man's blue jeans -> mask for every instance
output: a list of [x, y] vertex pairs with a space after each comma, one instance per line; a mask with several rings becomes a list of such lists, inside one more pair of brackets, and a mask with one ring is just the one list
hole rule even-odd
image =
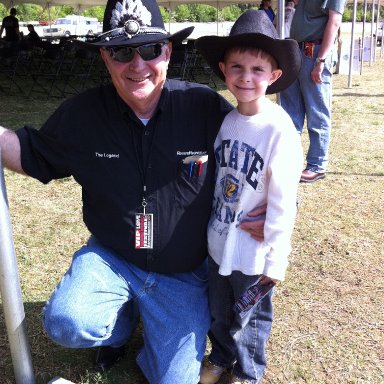
[[265, 351], [266, 343], [270, 334], [273, 320], [273, 310], [272, 301], [273, 289], [268, 293], [255, 308], [251, 309], [243, 319], [232, 309], [236, 299], [240, 297], [248, 288], [256, 282], [259, 276], [248, 276], [234, 270], [230, 276], [223, 276], [218, 274], [218, 265], [209, 257], [209, 295], [212, 323], [209, 334], [212, 345], [212, 350], [208, 360], [212, 363], [222, 367], [229, 368], [233, 366], [233, 372], [237, 377], [248, 379], [252, 384], [260, 382], [266, 365], [266, 355]]
[[331, 130], [332, 77], [332, 52], [326, 58], [325, 67], [322, 73], [322, 83], [318, 84], [312, 81], [311, 74], [320, 46], [316, 44], [315, 48], [313, 58], [306, 57], [302, 48], [302, 66], [297, 80], [289, 87], [280, 93], [280, 101], [281, 105], [291, 117], [298, 132], [302, 133], [305, 117], [307, 118], [307, 127], [309, 138], [309, 146], [306, 159], [307, 163], [306, 169], [320, 173], [326, 172], [329, 160], [329, 150]]
[[165, 275], [144, 271], [125, 261], [109, 249], [104, 247], [92, 237], [88, 244], [75, 253], [71, 266], [58, 285], [44, 309], [43, 322], [49, 337], [62, 346], [72, 348], [85, 348], [101, 346], [120, 346], [127, 342], [137, 324], [140, 315], [144, 331], [144, 345], [137, 357], [137, 362], [150, 384], [196, 384], [199, 380], [199, 372], [206, 345], [206, 337], [210, 323], [207, 288], [207, 262], [193, 272]]

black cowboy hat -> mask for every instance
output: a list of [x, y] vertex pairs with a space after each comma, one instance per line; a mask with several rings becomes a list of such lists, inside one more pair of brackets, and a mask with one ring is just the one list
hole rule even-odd
[[103, 29], [103, 33], [93, 39], [81, 44], [96, 48], [103, 47], [132, 46], [136, 46], [169, 40], [176, 44], [180, 43], [192, 33], [194, 27], [186, 28], [170, 35], [165, 29], [163, 20], [156, 0], [108, 0], [104, 14]]
[[266, 14], [264, 10], [248, 10], [239, 17], [231, 29], [229, 36], [222, 37], [216, 36], [207, 36], [201, 37], [196, 40], [195, 45], [198, 50], [217, 75], [224, 80], [224, 76], [219, 67], [219, 62], [223, 61], [226, 50], [232, 47], [253, 47], [261, 49], [274, 57], [277, 62], [278, 66], [282, 71], [281, 77], [268, 87], [266, 93], [269, 94], [277, 93], [285, 89], [294, 82], [297, 77], [301, 67], [301, 53], [297, 42], [292, 39], [280, 39], [274, 26]]

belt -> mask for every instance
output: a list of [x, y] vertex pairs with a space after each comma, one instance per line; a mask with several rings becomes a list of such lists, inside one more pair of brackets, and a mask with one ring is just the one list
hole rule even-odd
[[318, 39], [318, 40], [309, 41], [299, 42], [298, 44], [301, 50], [302, 49], [305, 47], [305, 43], [311, 43], [315, 45], [321, 45], [322, 41], [322, 39]]

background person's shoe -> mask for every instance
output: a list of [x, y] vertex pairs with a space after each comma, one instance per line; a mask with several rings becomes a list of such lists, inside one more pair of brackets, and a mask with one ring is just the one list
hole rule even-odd
[[204, 384], [214, 384], [218, 382], [221, 376], [226, 369], [226, 368], [218, 366], [213, 364], [208, 360], [204, 360], [202, 364], [202, 366], [200, 374], [200, 379], [199, 383]]
[[300, 182], [305, 183], [311, 183], [321, 179], [324, 179], [325, 177], [325, 173], [321, 173], [315, 172], [307, 169], [303, 171], [300, 180]]
[[116, 348], [107, 346], [99, 347], [97, 351], [95, 362], [95, 367], [96, 372], [100, 372], [101, 373], [105, 372], [111, 368], [112, 366], [123, 358], [126, 352], [125, 349], [125, 345]]

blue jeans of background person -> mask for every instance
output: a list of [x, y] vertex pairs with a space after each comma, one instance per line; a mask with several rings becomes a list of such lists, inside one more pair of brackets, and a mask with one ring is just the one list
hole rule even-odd
[[302, 66], [297, 80], [289, 87], [280, 93], [280, 99], [281, 105], [291, 117], [298, 132], [302, 133], [305, 117], [307, 118], [307, 127], [309, 138], [309, 146], [306, 159], [307, 162], [306, 169], [319, 173], [326, 172], [329, 159], [329, 150], [331, 130], [331, 113], [332, 91], [332, 52], [327, 57], [322, 75], [322, 83], [318, 84], [312, 81], [311, 77], [311, 73], [321, 45], [316, 45], [315, 48], [313, 58], [306, 57], [302, 48]]
[[255, 308], [251, 309], [245, 317], [241, 318], [233, 309], [234, 302], [253, 284], [258, 280], [259, 276], [247, 276], [238, 271], [234, 271], [230, 276], [223, 276], [218, 274], [218, 265], [209, 257], [209, 297], [212, 322], [209, 334], [212, 345], [212, 349], [209, 359], [211, 363], [223, 367], [229, 368], [233, 366], [233, 374], [241, 378], [247, 379], [254, 383], [260, 382], [266, 365], [266, 357], [265, 346], [271, 331], [273, 316], [272, 296], [274, 291], [272, 289]]
[[76, 348], [85, 348], [101, 346], [120, 346], [127, 342], [135, 328], [140, 314], [143, 325], [144, 345], [137, 357], [137, 363], [151, 384], [196, 384], [199, 380], [199, 372], [206, 345], [206, 337], [210, 323], [207, 286], [207, 262], [193, 272], [165, 275], [141, 270], [118, 256], [111, 250], [103, 246], [96, 239], [91, 238], [88, 244], [75, 253], [71, 266], [58, 285], [44, 309], [43, 320], [46, 331], [55, 342], [65, 347]]

